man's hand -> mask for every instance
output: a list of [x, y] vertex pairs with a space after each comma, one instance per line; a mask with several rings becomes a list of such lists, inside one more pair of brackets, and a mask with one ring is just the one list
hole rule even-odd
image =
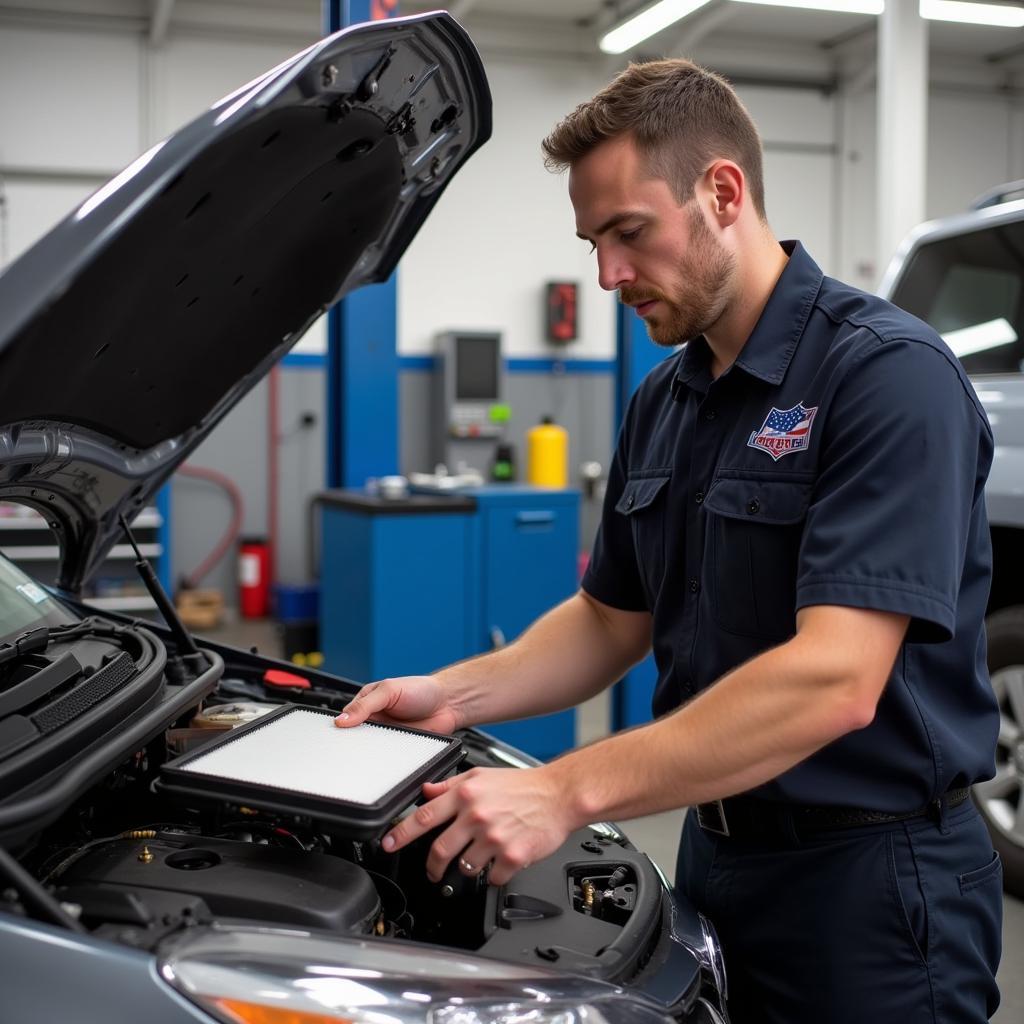
[[557, 850], [574, 827], [564, 797], [547, 772], [545, 766], [528, 769], [475, 769], [439, 783], [426, 783], [422, 789], [428, 799], [381, 840], [384, 850], [394, 852], [429, 831], [449, 822], [447, 827], [432, 844], [426, 861], [427, 875], [433, 882], [439, 881], [450, 862], [458, 856], [460, 871], [474, 877], [493, 861], [488, 880], [493, 885], [505, 885], [519, 870]]
[[427, 676], [410, 676], [383, 680], [365, 685], [334, 721], [338, 727], [350, 727], [361, 724], [371, 717], [375, 721], [394, 724], [402, 724], [427, 731], [449, 735], [461, 726], [460, 717], [451, 703], [445, 690], [436, 678]]

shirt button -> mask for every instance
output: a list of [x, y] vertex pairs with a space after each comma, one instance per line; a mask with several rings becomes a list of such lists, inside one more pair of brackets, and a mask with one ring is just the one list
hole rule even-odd
[[760, 503], [758, 499], [754, 497], [748, 504], [747, 508], [748, 514], [753, 515], [758, 513], [760, 509]]
[[702, 491], [698, 491], [695, 496], [695, 501], [698, 505], [702, 504], [705, 498], [705, 493]]
[[696, 594], [700, 591], [700, 586], [699, 581], [695, 578], [689, 580], [689, 588], [692, 594]]
[[706, 421], [714, 420], [716, 416], [716, 412], [714, 409], [710, 409], [704, 412], [704, 417]]
[[635, 503], [635, 495], [631, 494], [627, 499], [625, 505], [626, 509], [631, 509]]

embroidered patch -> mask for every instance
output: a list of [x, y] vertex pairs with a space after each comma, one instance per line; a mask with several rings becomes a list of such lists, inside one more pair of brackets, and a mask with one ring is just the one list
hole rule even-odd
[[784, 455], [807, 449], [812, 422], [819, 407], [807, 408], [801, 403], [787, 410], [771, 409], [760, 429], [752, 433], [747, 443], [749, 447], [758, 448], [766, 452], [777, 462]]

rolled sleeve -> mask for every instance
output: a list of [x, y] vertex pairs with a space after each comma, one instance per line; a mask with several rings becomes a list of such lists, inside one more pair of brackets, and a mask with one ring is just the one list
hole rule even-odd
[[901, 613], [911, 616], [910, 642], [942, 642], [951, 639], [956, 629], [958, 595], [971, 526], [991, 459], [991, 432], [980, 406], [953, 357], [935, 343], [899, 339], [880, 342], [850, 368], [839, 384], [825, 423], [820, 473], [812, 496], [800, 549], [796, 607], [833, 604]]

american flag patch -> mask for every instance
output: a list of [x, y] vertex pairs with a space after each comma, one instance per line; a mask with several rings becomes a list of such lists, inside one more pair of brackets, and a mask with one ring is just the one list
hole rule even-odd
[[765, 451], [776, 461], [785, 455], [806, 449], [808, 445], [812, 422], [819, 407], [807, 408], [801, 403], [787, 410], [771, 409], [760, 429], [752, 433], [748, 439], [747, 446]]

